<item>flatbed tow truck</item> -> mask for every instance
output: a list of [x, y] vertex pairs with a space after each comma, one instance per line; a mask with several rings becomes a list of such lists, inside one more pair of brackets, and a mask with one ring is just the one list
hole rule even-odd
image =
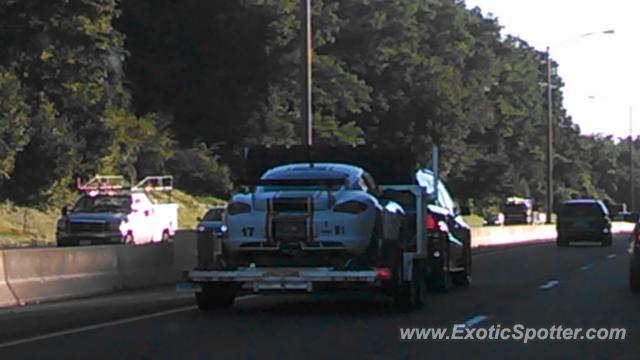
[[[425, 304], [427, 287], [435, 287], [447, 291], [454, 266], [451, 249], [451, 236], [448, 232], [446, 224], [432, 214], [434, 195], [438, 188], [437, 180], [432, 183], [431, 189], [420, 185], [416, 179], [416, 161], [405, 149], [389, 150], [360, 147], [312, 147], [296, 146], [254, 149], [248, 153], [246, 165], [251, 179], [255, 182], [265, 170], [279, 164], [288, 164], [306, 161], [330, 161], [357, 165], [370, 172], [378, 181], [381, 198], [388, 200], [386, 207], [401, 207], [402, 217], [384, 217], [382, 226], [384, 231], [376, 260], [355, 266], [256, 266], [253, 262], [247, 266], [236, 266], [230, 261], [222, 240], [209, 232], [198, 234], [198, 266], [184, 273], [184, 279], [176, 285], [179, 292], [195, 292], [200, 310], [209, 310], [231, 306], [235, 297], [241, 293], [281, 293], [285, 292], [310, 293], [333, 289], [366, 289], [381, 292], [391, 297], [399, 311], [408, 311], [421, 308]], [[459, 283], [468, 284], [470, 277], [470, 247], [466, 246], [465, 255], [469, 265], [462, 268], [464, 280]], [[431, 173], [437, 179], [437, 168]], [[174, 246], [182, 246], [178, 240]]]

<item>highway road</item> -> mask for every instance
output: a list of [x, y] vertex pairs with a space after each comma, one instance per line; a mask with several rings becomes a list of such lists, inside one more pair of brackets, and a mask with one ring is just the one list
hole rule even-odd
[[[627, 236], [616, 236], [613, 248], [587, 246], [557, 248], [554, 243], [548, 243], [479, 250], [474, 255], [474, 282], [470, 288], [457, 288], [446, 294], [430, 294], [428, 307], [421, 311], [405, 314], [395, 313], [386, 299], [355, 293], [315, 296], [246, 296], [237, 300], [232, 310], [204, 314], [196, 309], [191, 298], [174, 294], [170, 288], [60, 303], [45, 304], [18, 309], [0, 311], [0, 359], [274, 359], [297, 358], [358, 359], [597, 359], [640, 359], [640, 296], [629, 293], [628, 276]], [[567, 328], [626, 328], [626, 339], [609, 341], [587, 340], [521, 342], [514, 340], [432, 340], [404, 341], [400, 339], [400, 328], [415, 327], [425, 328], [440, 327], [451, 329], [454, 325], [464, 323], [475, 331], [500, 325], [502, 329], [518, 324], [533, 328], [560, 326]]]

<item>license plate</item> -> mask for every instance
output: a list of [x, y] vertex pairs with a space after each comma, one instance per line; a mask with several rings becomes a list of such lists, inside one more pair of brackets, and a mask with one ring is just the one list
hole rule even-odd
[[304, 224], [288, 223], [280, 223], [276, 225], [276, 236], [305, 236], [305, 228]]
[[80, 240], [79, 243], [79, 245], [83, 246], [90, 245], [92, 244], [91, 240]]

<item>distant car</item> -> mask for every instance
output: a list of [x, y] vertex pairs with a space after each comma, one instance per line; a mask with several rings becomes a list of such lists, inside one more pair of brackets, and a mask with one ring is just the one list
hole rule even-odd
[[631, 238], [630, 249], [631, 250], [629, 284], [632, 291], [637, 293], [640, 292], [640, 224], [636, 220], [636, 224]]
[[208, 231], [213, 232], [216, 236], [220, 237], [224, 237], [227, 231], [227, 227], [224, 222], [224, 215], [227, 207], [221, 206], [209, 208], [203, 217], [198, 219], [197, 232], [204, 232]]
[[601, 242], [602, 246], [612, 246], [611, 220], [607, 208], [602, 201], [594, 199], [577, 199], [564, 202], [561, 206], [558, 213], [557, 227], [557, 246], [567, 246], [570, 242], [589, 241], [596, 241]]
[[534, 220], [533, 215], [533, 200], [516, 197], [511, 197], [501, 206], [501, 211], [504, 215], [504, 225], [520, 225], [533, 224]]

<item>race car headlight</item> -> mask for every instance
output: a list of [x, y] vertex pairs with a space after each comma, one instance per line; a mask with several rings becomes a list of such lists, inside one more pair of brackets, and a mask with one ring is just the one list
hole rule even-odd
[[229, 204], [227, 208], [227, 211], [229, 215], [234, 215], [251, 212], [251, 208], [248, 204], [240, 202], [235, 202], [230, 204]]
[[208, 229], [206, 227], [202, 226], [198, 226], [197, 229], [198, 232], [204, 232]]
[[221, 233], [223, 233], [227, 232], [228, 228], [226, 225], [221, 225], [220, 230]]
[[333, 208], [335, 212], [340, 212], [354, 214], [362, 213], [368, 209], [368, 205], [359, 201], [351, 200], [337, 205]]

